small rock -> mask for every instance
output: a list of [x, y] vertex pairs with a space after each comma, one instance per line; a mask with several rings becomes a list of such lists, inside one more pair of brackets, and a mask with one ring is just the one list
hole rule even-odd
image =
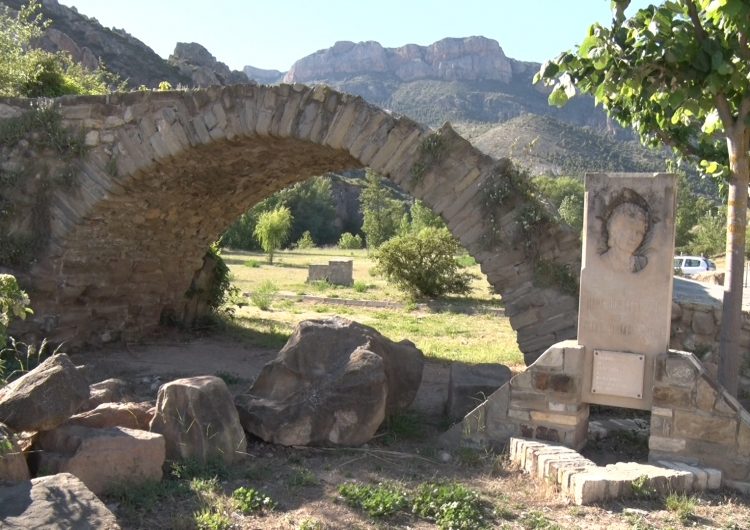
[[38, 449], [36, 466], [40, 471], [56, 473], [72, 473], [97, 495], [115, 486], [126, 484], [136, 485], [141, 483], [162, 480], [162, 469], [165, 459], [165, 442], [161, 435], [144, 431], [118, 427], [98, 429], [75, 425], [66, 425], [51, 431], [40, 433], [36, 448]]
[[149, 402], [133, 403], [118, 403], [109, 402], [101, 404], [94, 409], [72, 416], [66, 423], [66, 425], [70, 424], [79, 425], [95, 428], [122, 427], [133, 429], [148, 430], [154, 415], [153, 408]]
[[103, 403], [127, 401], [132, 400], [132, 390], [129, 384], [121, 379], [113, 378], [90, 385], [90, 396], [87, 402], [81, 408], [78, 412], [84, 412], [95, 408]]
[[234, 462], [240, 454], [246, 452], [246, 439], [231, 395], [224, 381], [214, 376], [204, 376], [174, 380], [164, 385], [159, 389], [156, 406], [156, 413], [150, 425], [150, 430], [165, 435], [168, 459], [196, 459], [203, 462], [218, 458], [228, 464]]
[[451, 454], [445, 451], [441, 451], [439, 454], [439, 458], [441, 462], [446, 463], [451, 462], [452, 458]]

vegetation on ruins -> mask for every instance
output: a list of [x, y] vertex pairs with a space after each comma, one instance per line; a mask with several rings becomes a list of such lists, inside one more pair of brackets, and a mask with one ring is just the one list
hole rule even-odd
[[632, 127], [647, 145], [666, 145], [683, 157], [697, 162], [704, 173], [716, 179], [727, 196], [727, 263], [720, 343], [719, 380], [733, 394], [737, 393], [740, 358], [739, 344], [741, 324], [742, 285], [748, 195], [750, 136], [750, 93], [747, 82], [750, 71], [750, 47], [747, 21], [750, 16], [750, 5], [744, 2], [697, 0], [670, 1], [639, 10], [627, 19], [625, 12], [630, 0], [614, 0], [611, 28], [594, 23], [580, 47], [544, 64], [536, 76], [554, 87], [549, 97], [550, 104], [562, 106], [579, 90], [593, 95], [598, 103], [621, 124]]

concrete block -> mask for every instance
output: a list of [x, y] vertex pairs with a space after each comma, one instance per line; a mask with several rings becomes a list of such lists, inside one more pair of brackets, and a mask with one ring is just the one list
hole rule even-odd
[[680, 452], [686, 448], [686, 440], [682, 439], [661, 437], [653, 435], [649, 437], [649, 451], [659, 451], [669, 453]]

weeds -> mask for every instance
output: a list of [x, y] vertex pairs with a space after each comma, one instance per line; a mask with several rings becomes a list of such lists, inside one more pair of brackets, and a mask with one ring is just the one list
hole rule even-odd
[[235, 506], [240, 512], [246, 515], [261, 513], [265, 511], [271, 511], [275, 509], [277, 505], [270, 497], [252, 488], [241, 487], [234, 490], [232, 494], [232, 498]]
[[405, 491], [400, 487], [394, 484], [380, 483], [374, 486], [351, 483], [346, 483], [339, 486], [338, 491], [341, 496], [349, 505], [354, 506], [363, 510], [370, 516], [374, 518], [387, 517], [405, 509], [409, 505]]
[[376, 518], [388, 517], [399, 512], [405, 512], [411, 507], [411, 513], [421, 518], [433, 521], [442, 529], [459, 530], [476, 530], [487, 527], [483, 503], [477, 493], [458, 483], [423, 483], [418, 486], [415, 494], [409, 495], [401, 486], [391, 483], [380, 483], [376, 485], [365, 485], [354, 483], [346, 483], [339, 486], [339, 493], [349, 505], [362, 509], [371, 517]]
[[297, 530], [324, 530], [325, 526], [319, 521], [315, 519], [309, 518], [304, 518], [297, 527]]
[[540, 511], [532, 510], [523, 516], [521, 520], [523, 527], [528, 530], [562, 530], [562, 528], [551, 520]]
[[270, 280], [263, 281], [251, 294], [250, 298], [253, 305], [266, 312], [271, 307], [271, 303], [275, 295], [278, 291], [278, 287]]
[[359, 293], [363, 293], [367, 291], [369, 289], [369, 285], [367, 283], [360, 280], [356, 280], [358, 281], [354, 281], [353, 286], [352, 286], [355, 292]]
[[232, 525], [231, 519], [228, 516], [209, 507], [206, 507], [194, 514], [194, 520], [198, 530], [228, 530]]
[[646, 499], [651, 498], [657, 493], [650, 484], [649, 476], [645, 475], [641, 475], [631, 482], [631, 489], [633, 494], [635, 498]]
[[696, 501], [695, 497], [689, 497], [683, 493], [675, 493], [673, 492], [668, 495], [665, 500], [665, 506], [668, 511], [675, 513], [682, 524], [685, 524], [694, 518], [695, 515]]
[[308, 469], [300, 467], [294, 469], [292, 474], [287, 481], [288, 486], [292, 488], [314, 486], [318, 484], [318, 480], [314, 473]]
[[474, 530], [486, 527], [482, 500], [477, 493], [460, 484], [452, 483], [426, 483], [419, 487], [411, 509], [416, 515], [430, 520], [434, 520], [441, 529], [460, 530]]

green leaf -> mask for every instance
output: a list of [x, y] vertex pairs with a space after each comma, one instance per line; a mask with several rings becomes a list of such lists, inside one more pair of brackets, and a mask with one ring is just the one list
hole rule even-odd
[[579, 51], [579, 55], [581, 58], [588, 59], [590, 51], [598, 46], [599, 42], [599, 38], [593, 35], [591, 35], [586, 38], [580, 46]]
[[559, 85], [553, 89], [548, 98], [548, 103], [554, 106], [561, 107], [565, 105], [569, 99], [565, 89]]

